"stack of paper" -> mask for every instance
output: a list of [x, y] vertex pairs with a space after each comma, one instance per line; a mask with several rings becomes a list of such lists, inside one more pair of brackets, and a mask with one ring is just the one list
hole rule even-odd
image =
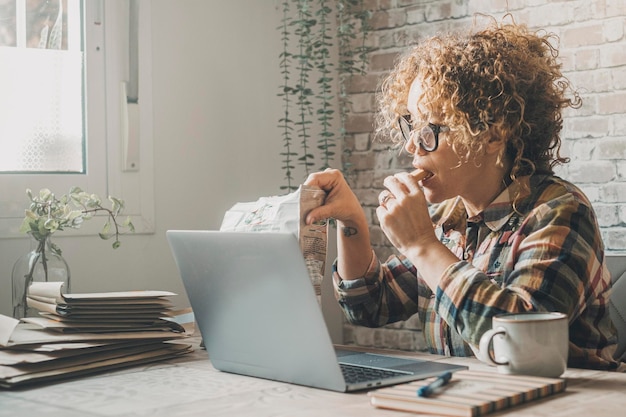
[[29, 288], [28, 305], [40, 310], [40, 316], [18, 320], [0, 315], [0, 387], [11, 388], [25, 384], [53, 380], [169, 358], [190, 352], [191, 345], [177, 342], [189, 335], [190, 327], [177, 323], [169, 297], [175, 293], [160, 291], [141, 291], [80, 294], [62, 294], [62, 283], [37, 283]]

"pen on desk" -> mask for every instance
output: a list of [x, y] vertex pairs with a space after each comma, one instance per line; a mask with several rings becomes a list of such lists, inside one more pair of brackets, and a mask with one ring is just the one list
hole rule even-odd
[[437, 377], [434, 381], [427, 385], [419, 388], [417, 391], [417, 396], [423, 397], [427, 397], [431, 395], [438, 389], [446, 385], [451, 380], [452, 374], [451, 372], [445, 372]]

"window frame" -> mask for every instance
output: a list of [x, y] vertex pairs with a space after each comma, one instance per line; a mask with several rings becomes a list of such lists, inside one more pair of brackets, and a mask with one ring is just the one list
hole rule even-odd
[[[124, 199], [126, 207], [122, 215], [131, 217], [137, 233], [155, 233], [154, 210], [153, 138], [152, 131], [151, 13], [149, 0], [137, 0], [139, 5], [138, 46], [138, 89], [139, 101], [132, 110], [130, 118], [123, 87], [129, 76], [129, 0], [124, 0], [84, 1], [85, 59], [86, 71], [85, 80], [86, 102], [85, 108], [86, 152], [87, 173], [83, 174], [64, 174], [36, 173], [23, 174], [7, 173], [0, 176], [0, 238], [24, 237], [19, 230], [26, 209], [30, 205], [25, 190], [29, 188], [36, 193], [42, 188], [48, 188], [59, 195], [66, 194], [72, 186], [79, 186], [88, 192], [97, 194], [104, 200], [110, 195]], [[62, 236], [80, 236], [96, 234], [101, 228], [103, 223], [96, 218], [83, 224], [81, 228], [64, 231]], [[132, 169], [127, 168], [125, 149], [131, 149], [136, 161]], [[133, 133], [128, 140], [128, 130]]]

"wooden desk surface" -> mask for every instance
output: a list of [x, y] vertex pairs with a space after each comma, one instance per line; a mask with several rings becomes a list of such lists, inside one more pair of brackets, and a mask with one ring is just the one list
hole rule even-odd
[[[378, 409], [371, 406], [365, 393], [345, 394], [219, 372], [210, 365], [206, 351], [199, 349], [183, 358], [16, 391], [0, 391], [0, 417], [88, 417], [121, 416], [175, 417], [216, 416], [281, 416], [292, 417], [307, 416], [402, 417], [419, 415]], [[626, 408], [626, 373], [620, 373], [573, 369], [568, 369], [564, 375], [568, 384], [565, 393], [490, 415], [531, 416], [595, 417], [624, 415]], [[450, 362], [467, 365], [472, 369], [492, 369], [474, 359], [466, 358], [444, 358]], [[414, 356], [406, 352], [395, 352], [402, 356]], [[438, 356], [428, 358], [442, 360]]]

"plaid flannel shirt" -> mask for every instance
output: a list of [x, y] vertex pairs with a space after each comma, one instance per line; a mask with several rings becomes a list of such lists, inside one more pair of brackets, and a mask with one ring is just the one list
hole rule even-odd
[[[369, 268], [364, 277], [354, 280], [342, 280], [334, 269], [333, 277], [336, 295], [349, 321], [355, 324], [376, 327], [406, 319], [418, 313], [428, 347], [432, 353], [457, 356], [472, 356], [483, 333], [492, 327], [491, 317], [498, 314], [531, 311], [558, 311], [568, 314], [570, 345], [568, 366], [601, 369], [615, 369], [620, 365], [613, 358], [617, 337], [608, 309], [611, 281], [604, 259], [604, 249], [594, 211], [589, 201], [577, 187], [555, 176], [536, 175], [522, 178], [525, 188], [514, 183], [505, 190], [478, 216], [468, 219], [462, 202], [458, 197], [432, 207], [431, 216], [439, 239], [461, 259], [444, 272], [434, 293], [422, 279], [413, 264], [403, 256], [391, 256], [384, 265], [374, 256]], [[473, 233], [466, 233], [467, 226], [473, 223]], [[470, 247], [476, 248], [474, 253], [467, 253]]]

